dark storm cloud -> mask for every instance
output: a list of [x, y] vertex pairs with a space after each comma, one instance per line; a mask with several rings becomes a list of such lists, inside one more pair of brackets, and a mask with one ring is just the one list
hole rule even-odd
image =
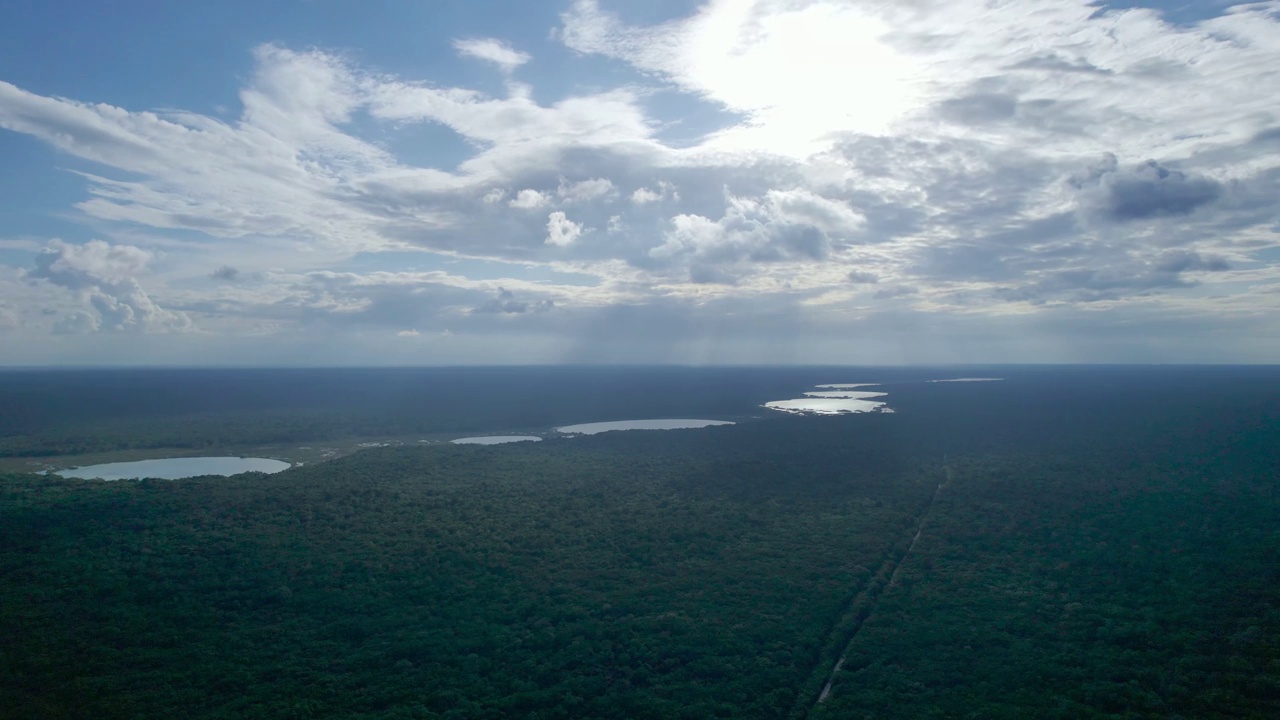
[[1109, 208], [1110, 215], [1119, 220], [1141, 219], [1156, 216], [1189, 214], [1198, 207], [1213, 201], [1221, 195], [1221, 185], [1214, 180], [1192, 178], [1180, 172], [1167, 169], [1151, 160], [1130, 176], [1117, 178], [1110, 186], [1110, 195], [1112, 202]]
[[1172, 169], [1154, 160], [1126, 168], [1119, 167], [1116, 157], [1110, 154], [1086, 173], [1072, 178], [1070, 183], [1081, 191], [1084, 208], [1114, 223], [1174, 216], [1185, 216], [1219, 199], [1223, 194], [1223, 184], [1210, 178], [1193, 176], [1176, 169]]

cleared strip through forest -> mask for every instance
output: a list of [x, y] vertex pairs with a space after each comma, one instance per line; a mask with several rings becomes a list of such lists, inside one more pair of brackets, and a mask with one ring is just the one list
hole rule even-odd
[[[922, 534], [926, 522], [941, 491], [952, 483], [953, 472], [948, 463], [943, 465], [946, 481], [937, 485], [920, 516], [913, 538], [905, 551], [895, 558], [891, 552], [882, 563], [865, 587], [853, 598], [845, 612], [831, 630], [828, 642], [837, 641], [842, 627], [847, 626], [846, 619], [852, 618], [852, 627], [838, 658], [827, 675], [826, 681], [811, 704], [806, 701], [806, 697], [812, 697], [812, 690], [806, 691], [815, 682], [812, 677], [801, 690], [795, 706], [789, 716], [789, 720], [801, 720], [827, 699], [836, 675], [841, 669], [853, 643], [864, 624], [873, 614], [880, 595], [895, 583], [900, 568], [911, 553]], [[814, 675], [821, 670], [823, 659], [820, 655]]]

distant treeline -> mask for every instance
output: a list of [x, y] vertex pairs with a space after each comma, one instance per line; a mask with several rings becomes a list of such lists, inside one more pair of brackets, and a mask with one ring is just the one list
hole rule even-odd
[[[351, 438], [542, 429], [564, 424], [637, 418], [678, 417], [736, 418], [773, 414], [759, 406], [767, 401], [797, 397], [817, 384], [832, 382], [883, 382], [891, 408], [912, 414], [921, 440], [944, 452], [946, 446], [1012, 446], [1044, 440], [1044, 434], [1095, 430], [1099, 422], [1114, 424], [1117, 438], [1151, 420], [1188, 429], [1191, 412], [1210, 428], [1238, 413], [1274, 412], [1280, 368], [1234, 367], [1212, 368], [794, 368], [498, 368], [255, 370], [61, 370], [0, 372], [0, 457], [69, 455], [132, 449], [179, 448], [200, 450], [220, 447], [324, 441]], [[1001, 383], [926, 384], [924, 380], [975, 374], [1005, 377]]]

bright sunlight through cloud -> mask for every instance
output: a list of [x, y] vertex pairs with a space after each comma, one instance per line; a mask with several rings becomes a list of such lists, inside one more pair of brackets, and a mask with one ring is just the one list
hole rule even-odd
[[368, 10], [348, 4], [281, 8], [280, 20], [235, 1], [203, 10], [238, 22], [150, 26], [123, 9], [76, 36], [42, 30], [39, 62], [0, 52], [0, 150], [9, 164], [0, 245], [0, 362], [241, 363], [252, 357], [281, 363], [658, 362], [861, 363], [1031, 361], [1268, 361], [1280, 356], [1280, 144], [1280, 2], [1166, 10], [1080, 1], [723, 0], [647, 9], [607, 0], [483, 7]]

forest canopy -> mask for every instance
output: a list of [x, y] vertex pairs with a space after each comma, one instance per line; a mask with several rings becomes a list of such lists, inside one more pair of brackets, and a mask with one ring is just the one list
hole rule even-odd
[[[1273, 717], [1280, 713], [1280, 396], [1277, 373], [1096, 371], [1091, 375], [1036, 371], [985, 384], [927, 384], [902, 376], [889, 390], [896, 413], [825, 417], [767, 416], [700, 430], [622, 432], [499, 446], [424, 445], [375, 448], [268, 476], [103, 482], [14, 473], [0, 480], [0, 717], [382, 718]], [[748, 412], [722, 382], [682, 406], [706, 415]], [[157, 423], [182, 415], [197, 429], [200, 417], [159, 406], [135, 417]], [[217, 408], [220, 428], [238, 415], [252, 428], [254, 406]], [[496, 430], [515, 411], [481, 395]], [[50, 415], [27, 440], [77, 425]], [[448, 423], [425, 412], [400, 414], [395, 423]]]

